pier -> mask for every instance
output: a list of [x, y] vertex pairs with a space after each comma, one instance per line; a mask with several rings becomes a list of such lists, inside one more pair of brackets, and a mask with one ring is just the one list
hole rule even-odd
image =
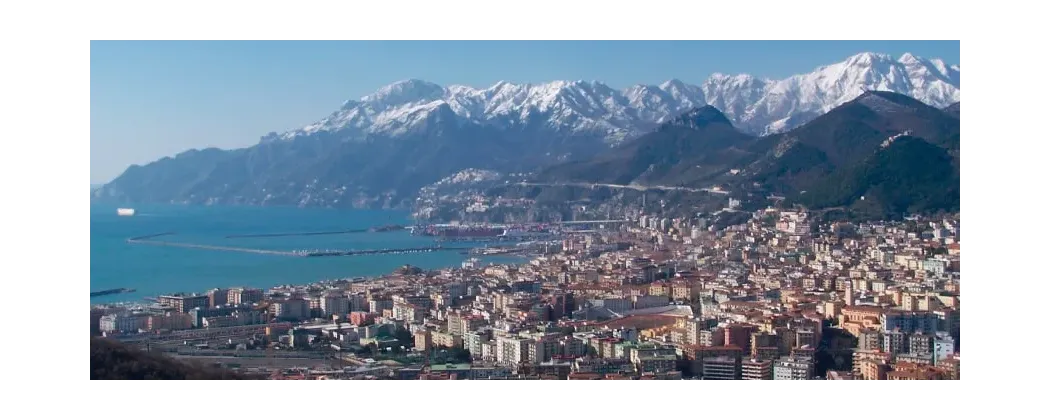
[[519, 245], [516, 247], [497, 247], [475, 248], [470, 249], [469, 254], [471, 255], [492, 256], [518, 254], [527, 253], [528, 249]]

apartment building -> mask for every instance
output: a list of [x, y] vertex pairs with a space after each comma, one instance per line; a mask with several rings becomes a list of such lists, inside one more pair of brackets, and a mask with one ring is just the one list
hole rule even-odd
[[774, 380], [808, 380], [812, 378], [814, 367], [813, 360], [808, 358], [798, 357], [786, 357], [777, 360], [774, 364], [773, 369], [773, 374]]
[[573, 361], [573, 369], [574, 373], [593, 373], [601, 375], [610, 374], [618, 374], [634, 373], [635, 367], [628, 359], [598, 358], [579, 358]]
[[302, 320], [308, 318], [310, 314], [309, 304], [307, 300], [299, 298], [276, 300], [271, 303], [270, 308], [274, 317], [281, 320]]
[[209, 301], [208, 304], [209, 307], [213, 307], [226, 305], [228, 303], [229, 293], [229, 289], [221, 288], [216, 288], [208, 291], [207, 296]]
[[741, 379], [742, 365], [736, 357], [724, 356], [715, 356], [717, 357], [704, 358], [702, 368], [700, 375], [704, 380], [734, 380]]
[[919, 354], [931, 354], [934, 350], [934, 342], [935, 340], [933, 335], [920, 332], [916, 332], [908, 337], [909, 342], [908, 347], [908, 352]]
[[742, 360], [741, 365], [741, 379], [748, 380], [773, 380], [773, 360], [755, 358], [755, 359]]
[[654, 355], [647, 355], [639, 357], [636, 366], [636, 371], [643, 373], [662, 373], [676, 371], [677, 356], [673, 354], [658, 354]]
[[232, 288], [228, 290], [227, 297], [227, 303], [233, 305], [252, 304], [262, 302], [265, 296], [264, 291], [260, 289], [248, 288]]
[[149, 317], [147, 329], [151, 331], [176, 330], [189, 329], [193, 327], [193, 316], [190, 314], [168, 312], [162, 315], [156, 314]]
[[195, 308], [208, 308], [210, 301], [208, 295], [161, 295], [157, 301], [159, 305], [175, 309], [177, 312], [186, 313]]
[[150, 315], [145, 313], [134, 313], [130, 314], [115, 314], [105, 315], [100, 317], [100, 331], [106, 333], [129, 332], [137, 332], [141, 330], [147, 330], [149, 327], [149, 321]]
[[865, 359], [854, 365], [854, 370], [859, 378], [866, 380], [885, 380], [888, 372], [890, 371], [889, 365], [884, 361], [872, 359]]
[[344, 316], [350, 313], [350, 300], [345, 295], [337, 294], [328, 294], [319, 300], [321, 311], [327, 316], [337, 315], [338, 316]]
[[496, 361], [502, 364], [518, 364], [527, 361], [528, 351], [528, 340], [518, 337], [499, 337], [495, 339], [496, 345]]
[[427, 329], [421, 329], [414, 334], [414, 350], [424, 351], [428, 352], [433, 348], [432, 335], [431, 331]]
[[462, 348], [463, 346], [462, 338], [463, 337], [446, 332], [435, 331], [431, 333], [431, 338], [433, 346], [437, 347], [456, 348]]
[[908, 347], [909, 343], [908, 336], [902, 331], [897, 330], [895, 331], [888, 331], [882, 334], [883, 336], [883, 344], [882, 349], [888, 353], [897, 354], [905, 353], [909, 351]]
[[933, 332], [938, 330], [939, 318], [934, 312], [918, 311], [890, 311], [880, 315], [880, 322], [884, 333], [888, 331], [899, 330], [906, 334], [911, 334], [919, 331], [928, 332]]
[[866, 361], [872, 361], [878, 364], [888, 365], [892, 358], [892, 354], [888, 352], [876, 350], [855, 350], [853, 354], [853, 373], [859, 376], [863, 376], [863, 372], [861, 370], [861, 365]]

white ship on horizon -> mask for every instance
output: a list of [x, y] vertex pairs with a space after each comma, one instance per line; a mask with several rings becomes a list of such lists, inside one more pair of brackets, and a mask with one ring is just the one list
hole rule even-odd
[[135, 214], [135, 210], [132, 208], [118, 208], [117, 211], [118, 216], [132, 216]]

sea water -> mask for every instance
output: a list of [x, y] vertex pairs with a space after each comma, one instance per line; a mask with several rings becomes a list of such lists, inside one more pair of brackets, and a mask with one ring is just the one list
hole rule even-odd
[[[127, 238], [169, 232], [174, 234], [156, 238], [161, 241], [286, 251], [301, 250], [332, 250], [424, 247], [436, 244], [432, 238], [411, 235], [409, 231], [352, 233], [329, 235], [239, 238], [225, 238], [229, 235], [334, 231], [361, 229], [394, 224], [408, 226], [413, 224], [407, 212], [379, 210], [344, 210], [309, 208], [169, 205], [122, 206], [93, 203], [91, 209], [90, 291], [120, 288], [137, 289], [132, 293], [92, 297], [91, 303], [140, 300], [145, 297], [171, 293], [202, 293], [211, 288], [240, 286], [264, 288], [285, 284], [303, 284], [322, 280], [386, 274], [405, 264], [431, 269], [457, 266], [470, 257], [453, 251], [412, 254], [321, 257], [299, 257], [129, 243]], [[117, 207], [135, 207], [134, 216], [117, 216]], [[483, 259], [487, 262], [521, 262], [521, 258], [509, 257]]]

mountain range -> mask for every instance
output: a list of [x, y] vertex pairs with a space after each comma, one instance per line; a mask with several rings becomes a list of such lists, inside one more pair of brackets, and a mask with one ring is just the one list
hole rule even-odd
[[724, 114], [711, 105], [694, 109], [662, 125], [657, 130], [601, 153], [594, 158], [551, 166], [534, 177], [540, 185], [577, 183], [703, 188], [708, 187], [737, 192], [760, 189], [765, 193], [783, 195], [795, 202], [817, 208], [861, 206], [863, 213], [872, 217], [898, 216], [904, 213], [957, 210], [959, 206], [959, 167], [960, 135], [957, 103], [942, 110], [901, 94], [879, 91], [868, 91], [801, 126], [783, 133], [757, 137], [738, 131]]
[[[93, 192], [95, 198], [136, 202], [163, 202], [308, 205], [343, 207], [398, 207], [410, 204], [417, 189], [469, 167], [504, 172], [533, 172], [542, 168], [591, 159], [609, 152], [626, 154], [621, 147], [656, 130], [680, 130], [678, 123], [693, 121], [720, 132], [727, 122], [734, 136], [756, 144], [750, 148], [720, 148], [704, 158], [711, 166], [753, 155], [763, 143], [756, 140], [792, 130], [872, 90], [901, 93], [935, 108], [957, 107], [960, 99], [959, 66], [906, 54], [896, 59], [886, 54], [862, 53], [842, 61], [781, 80], [760, 79], [749, 75], [712, 75], [699, 86], [673, 79], [658, 85], [637, 85], [619, 90], [597, 81], [557, 81], [540, 84], [499, 83], [483, 89], [455, 85], [444, 87], [417, 79], [394, 83], [358, 100], [348, 100], [332, 114], [303, 128], [262, 136], [258, 145], [236, 150], [192, 150], [142, 166], [132, 165], [118, 178]], [[674, 156], [663, 156], [664, 173], [651, 172], [638, 181], [653, 180], [676, 173]], [[637, 146], [642, 153], [668, 153], [658, 146]], [[688, 155], [694, 152], [689, 144], [679, 144], [676, 153]], [[706, 121], [711, 108], [725, 121]]]

